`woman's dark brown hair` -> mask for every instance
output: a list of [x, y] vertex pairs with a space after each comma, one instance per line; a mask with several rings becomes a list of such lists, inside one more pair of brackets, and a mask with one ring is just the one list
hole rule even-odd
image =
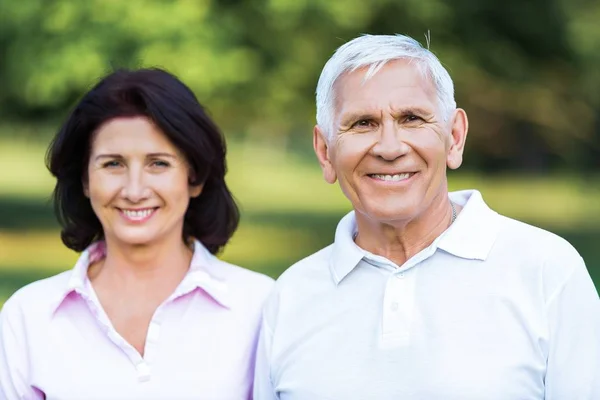
[[84, 195], [83, 182], [86, 176], [93, 134], [103, 123], [118, 117], [145, 116], [156, 124], [168, 138], [185, 156], [191, 168], [192, 184], [204, 183], [201, 195], [191, 199], [185, 215], [183, 239], [196, 238], [213, 254], [219, 252], [237, 229], [239, 218], [238, 208], [225, 182], [226, 164], [226, 148], [223, 136], [190, 89], [173, 75], [161, 69], [142, 69], [138, 70], [118, 70], [105, 77], [80, 100], [52, 141], [46, 156], [47, 167], [57, 180], [53, 195], [55, 212], [62, 227], [61, 237], [64, 244], [75, 251], [82, 251], [93, 242], [103, 238], [102, 227], [91, 206], [89, 199]]

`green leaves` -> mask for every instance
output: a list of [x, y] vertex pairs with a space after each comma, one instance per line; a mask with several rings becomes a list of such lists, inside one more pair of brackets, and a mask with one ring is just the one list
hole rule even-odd
[[[0, 114], [12, 119], [63, 115], [78, 97], [108, 71], [118, 67], [164, 67], [177, 75], [196, 92], [224, 130], [289, 143], [293, 135], [304, 135], [307, 150], [310, 146], [310, 133], [314, 120], [314, 91], [321, 68], [337, 47], [362, 33], [405, 33], [426, 44], [425, 33], [430, 32], [432, 51], [439, 56], [455, 80], [457, 98], [471, 118], [470, 146], [484, 153], [476, 156], [519, 162], [514, 156], [519, 150], [519, 130], [526, 126], [537, 137], [539, 154], [553, 154], [568, 162], [600, 141], [593, 133], [600, 105], [600, 57], [596, 45], [600, 40], [600, 3], [577, 0], [533, 0], [525, 5], [521, 0], [494, 1], [457, 0], [451, 4], [440, 0], [326, 0], [124, 0], [52, 0], [0, 0]], [[567, 143], [575, 143], [571, 156], [562, 150]], [[493, 143], [501, 144], [501, 148], [490, 148]]]

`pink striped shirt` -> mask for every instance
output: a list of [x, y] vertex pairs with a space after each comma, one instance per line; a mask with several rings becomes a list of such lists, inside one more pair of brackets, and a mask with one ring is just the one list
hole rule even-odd
[[115, 331], [100, 304], [87, 276], [88, 265], [104, 255], [104, 247], [101, 241], [83, 252], [72, 270], [28, 285], [16, 292], [5, 304], [0, 315], [0, 400], [48, 400], [203, 399], [251, 399], [255, 352], [262, 305], [273, 284], [272, 278], [223, 262], [212, 255], [197, 241], [189, 271], [175, 291], [156, 311], [149, 326], [143, 357]]

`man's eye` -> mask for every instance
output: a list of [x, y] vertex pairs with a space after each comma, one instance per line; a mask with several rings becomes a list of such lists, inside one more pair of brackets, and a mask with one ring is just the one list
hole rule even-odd
[[369, 127], [372, 125], [372, 121], [370, 120], [364, 119], [358, 121], [353, 124], [353, 127]]
[[415, 115], [410, 114], [412, 115], [406, 115], [405, 120], [407, 122], [420, 121], [424, 120], [420, 117]]

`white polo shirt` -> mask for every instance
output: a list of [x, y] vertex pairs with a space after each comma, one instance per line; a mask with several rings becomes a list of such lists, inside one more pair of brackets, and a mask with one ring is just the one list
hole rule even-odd
[[362, 250], [353, 241], [356, 225], [353, 211], [339, 222], [333, 244], [295, 264], [281, 276], [265, 308], [256, 369], [254, 399], [317, 400], [388, 399], [417, 400], [600, 400], [600, 300], [582, 258], [567, 241], [547, 231], [504, 217], [489, 209], [478, 191], [451, 192], [450, 199], [464, 207], [454, 224], [429, 246], [399, 267], [389, 260]]

